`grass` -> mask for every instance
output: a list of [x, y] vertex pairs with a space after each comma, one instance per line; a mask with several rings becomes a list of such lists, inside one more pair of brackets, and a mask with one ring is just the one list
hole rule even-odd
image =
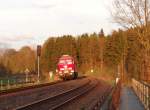
[[86, 75], [95, 77], [106, 81], [111, 84], [115, 84], [114, 83], [115, 76], [114, 78], [115, 71], [113, 69], [104, 67], [103, 70], [100, 70], [100, 68], [94, 68], [92, 73], [91, 69], [90, 71], [89, 69], [86, 73]]

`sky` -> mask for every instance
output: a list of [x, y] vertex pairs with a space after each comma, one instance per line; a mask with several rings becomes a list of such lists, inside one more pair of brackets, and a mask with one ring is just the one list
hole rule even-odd
[[103, 28], [105, 34], [110, 34], [113, 30], [118, 28], [116, 24], [112, 23], [111, 14], [110, 16], [109, 8], [111, 4], [112, 0], [0, 0], [0, 48], [11, 48], [20, 49], [22, 46], [27, 45], [34, 47], [38, 44], [43, 44], [45, 40], [49, 38], [50, 37], [60, 36], [68, 34], [75, 35], [80, 35], [84, 33], [88, 33], [99, 32], [101, 28]]

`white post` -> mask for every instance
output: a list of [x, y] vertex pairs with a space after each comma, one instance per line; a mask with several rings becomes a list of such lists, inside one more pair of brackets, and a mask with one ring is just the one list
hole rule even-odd
[[39, 84], [40, 72], [40, 64], [39, 66], [40, 61], [40, 57], [38, 55], [38, 82]]
[[49, 72], [50, 80], [51, 82], [53, 78], [53, 72], [51, 71]]

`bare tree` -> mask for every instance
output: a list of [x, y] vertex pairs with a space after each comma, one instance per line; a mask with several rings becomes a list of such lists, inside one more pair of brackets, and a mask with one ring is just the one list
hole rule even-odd
[[113, 4], [113, 8], [114, 8], [113, 12], [112, 12], [114, 20], [118, 23], [122, 25], [122, 26], [126, 28], [135, 27], [140, 27], [147, 26], [148, 24], [149, 19], [150, 21], [150, 1], [148, 0], [114, 0]]
[[149, 42], [147, 38], [149, 33], [150, 27], [150, 0], [114, 0], [113, 5], [113, 9], [112, 13], [113, 19], [115, 22], [119, 24], [125, 28], [134, 28], [136, 30], [138, 37], [138, 39], [142, 45], [143, 45], [145, 49], [146, 48], [150, 47]]
[[[143, 48], [142, 49], [144, 50], [142, 54], [144, 55], [143, 57], [145, 61], [148, 60], [148, 55], [150, 58], [150, 0], [114, 0], [113, 4], [112, 15], [115, 22], [119, 24], [125, 28], [130, 29], [128, 28], [133, 28], [135, 30], [137, 38], [139, 42]], [[144, 70], [146, 70], [146, 67], [144, 67]], [[149, 75], [150, 73], [150, 72], [148, 73]]]

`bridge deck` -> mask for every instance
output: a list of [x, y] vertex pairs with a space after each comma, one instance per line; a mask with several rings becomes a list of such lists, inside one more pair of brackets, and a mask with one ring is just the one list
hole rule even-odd
[[143, 105], [141, 103], [136, 95], [133, 90], [129, 87], [123, 87], [121, 93], [121, 97], [120, 110], [145, 110]]

